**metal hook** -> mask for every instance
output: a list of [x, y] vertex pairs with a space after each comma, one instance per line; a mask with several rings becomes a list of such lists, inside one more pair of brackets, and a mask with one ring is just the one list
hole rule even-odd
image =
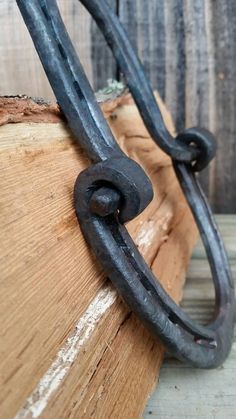
[[133, 161], [126, 157], [117, 144], [103, 116], [64, 26], [55, 0], [16, 0], [35, 45], [51, 85], [75, 137], [95, 164], [78, 175], [74, 191], [76, 212], [83, 234], [97, 256], [105, 271], [129, 306], [156, 336], [160, 337], [170, 352], [178, 358], [200, 368], [211, 368], [219, 366], [226, 358], [231, 348], [235, 318], [235, 300], [234, 287], [225, 250], [209, 207], [194, 174], [195, 170], [200, 170], [206, 166], [215, 154], [215, 142], [213, 136], [205, 130], [193, 128], [178, 135], [174, 142], [166, 128], [141, 64], [131, 46], [118, 18], [110, 9], [105, 0], [81, 0], [100, 27], [123, 73], [146, 126], [153, 139], [173, 160], [173, 165], [181, 186], [190, 206], [199, 229], [205, 247], [212, 273], [216, 293], [215, 317], [212, 323], [205, 327], [195, 324], [171, 299], [156, 279], [136, 248], [123, 223], [133, 218], [145, 208], [152, 198], [152, 188], [149, 180], [141, 168]]

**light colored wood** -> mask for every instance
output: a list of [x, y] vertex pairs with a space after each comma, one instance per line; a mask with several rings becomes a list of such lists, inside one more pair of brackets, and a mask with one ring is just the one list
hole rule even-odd
[[[157, 89], [171, 112], [178, 132], [189, 126], [201, 126], [207, 128], [216, 134], [218, 149], [216, 160], [199, 176], [215, 212], [236, 212], [236, 177], [234, 167], [235, 159], [236, 115], [236, 49], [234, 41], [236, 37], [236, 0], [121, 0], [108, 0], [112, 9], [116, 11], [143, 63], [147, 75], [151, 82], [153, 89]], [[0, 78], [0, 95], [20, 93], [52, 99], [53, 95], [26, 28], [18, 10], [15, 0], [0, 0], [0, 45], [1, 55]], [[101, 33], [96, 24], [78, 0], [58, 0], [62, 15], [90, 82], [95, 90], [105, 87], [108, 79], [122, 79], [122, 75], [112, 56]]]
[[[1, 299], [0, 303], [1, 329], [0, 360], [1, 382], [1, 416], [5, 419], [12, 418], [15, 414], [18, 419], [37, 417], [49, 418], [96, 417], [134, 418], [139, 417], [156, 380], [165, 349], [154, 340], [120, 300], [111, 285], [107, 283], [101, 270], [82, 237], [73, 209], [73, 186], [78, 173], [90, 163], [80, 148], [75, 145], [65, 124], [51, 119], [47, 122], [45, 116], [39, 121], [38, 105], [34, 103], [35, 123], [29, 110], [30, 104], [28, 99], [20, 99], [16, 114], [10, 106], [11, 118], [18, 118], [20, 113], [24, 122], [0, 126], [1, 240]], [[170, 159], [154, 145], [142, 123], [138, 112], [129, 95], [103, 104], [103, 111], [116, 137], [124, 151], [141, 164], [150, 176], [154, 186], [154, 200], [144, 212], [127, 226], [146, 260], [160, 277], [163, 285], [176, 301], [180, 300], [187, 262], [197, 234], [193, 219], [182, 195], [172, 168]], [[173, 131], [173, 124], [163, 104], [159, 100], [168, 128]], [[6, 122], [6, 101], [2, 98], [3, 110], [0, 103], [0, 115]], [[27, 123], [27, 112], [31, 121]]]
[[[54, 99], [54, 95], [52, 91], [29, 34], [16, 4], [15, 0], [0, 0], [0, 40], [1, 60], [2, 64], [0, 67], [0, 95], [10, 95], [18, 93], [50, 99]], [[58, 0], [58, 5], [63, 16], [68, 31], [79, 54], [87, 75], [91, 83], [93, 83], [93, 78], [91, 56], [91, 43], [90, 30], [91, 20], [90, 16], [78, 0], [74, 0], [70, 1]]]
[[170, 419], [174, 418], [179, 419], [195, 419], [199, 418], [206, 419], [221, 419], [225, 417], [231, 419], [235, 419], [236, 401], [236, 367], [236, 344], [234, 342], [232, 352], [222, 368], [208, 371], [196, 370], [186, 367], [175, 361], [171, 360], [164, 363], [161, 372], [158, 388], [155, 393], [149, 401], [144, 413], [143, 418], [148, 419], [154, 418], [163, 419]]
[[[164, 418], [169, 419], [174, 418], [178, 419], [191, 418], [221, 419], [224, 417], [231, 419], [235, 419], [236, 405], [236, 334], [232, 349], [228, 358], [221, 367], [215, 370], [207, 371], [196, 370], [169, 358], [165, 360], [161, 369], [158, 386], [148, 401], [143, 415], [143, 419], [148, 419], [155, 418], [160, 419]], [[204, 324], [209, 323], [212, 318], [214, 310], [214, 294], [210, 272], [206, 257], [196, 258], [200, 252], [204, 256], [202, 244], [199, 242], [196, 247], [199, 252], [194, 251], [188, 271], [186, 284], [184, 289], [182, 305], [183, 309], [195, 320]], [[228, 251], [235, 248], [236, 226], [236, 215], [218, 215], [216, 218]], [[235, 282], [236, 282], [236, 274], [235, 255], [229, 252], [230, 262]]]

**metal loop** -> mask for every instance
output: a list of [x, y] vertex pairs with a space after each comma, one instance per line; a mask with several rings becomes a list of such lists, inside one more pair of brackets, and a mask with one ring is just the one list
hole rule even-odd
[[[206, 327], [196, 325], [171, 299], [153, 275], [138, 251], [135, 245], [124, 226], [117, 222], [117, 214], [100, 217], [91, 210], [91, 201], [93, 193], [86, 171], [79, 175], [75, 184], [74, 192], [76, 213], [83, 233], [109, 277], [131, 309], [139, 316], [153, 334], [161, 338], [170, 353], [184, 361], [190, 363], [196, 367], [207, 368], [213, 368], [219, 366], [227, 356], [232, 344], [235, 310], [234, 287], [225, 252], [224, 247], [201, 190], [191, 169], [182, 164], [174, 163], [175, 169], [198, 225], [209, 259], [215, 287], [216, 297], [215, 318], [213, 322]], [[106, 174], [110, 169], [106, 168]]]
[[197, 127], [193, 127], [185, 130], [177, 135], [176, 140], [185, 144], [191, 145], [199, 150], [199, 154], [195, 162], [192, 162], [192, 170], [198, 172], [203, 170], [210, 162], [215, 156], [216, 152], [216, 142], [215, 138], [212, 133], [205, 129]]
[[153, 192], [151, 182], [142, 169], [136, 162], [126, 157], [122, 156], [118, 158], [113, 158], [97, 163], [81, 172], [78, 177], [77, 183], [83, 185], [83, 192], [84, 196], [79, 198], [81, 206], [83, 202], [89, 203], [90, 212], [95, 213], [103, 217], [111, 214], [115, 214], [119, 210], [117, 217], [122, 224], [132, 219], [142, 212], [151, 201], [153, 197]]

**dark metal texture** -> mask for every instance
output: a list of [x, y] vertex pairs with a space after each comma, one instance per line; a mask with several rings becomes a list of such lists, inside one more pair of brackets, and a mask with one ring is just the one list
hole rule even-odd
[[95, 164], [78, 175], [74, 192], [76, 213], [83, 233], [109, 277], [129, 306], [156, 336], [160, 337], [170, 352], [177, 357], [197, 367], [210, 368], [219, 366], [225, 359], [231, 347], [235, 317], [235, 300], [234, 287], [225, 250], [213, 218], [194, 173], [204, 168], [215, 155], [215, 142], [213, 136], [205, 130], [194, 128], [183, 131], [174, 141], [166, 128], [149, 84], [145, 76], [142, 65], [133, 50], [117, 17], [110, 9], [105, 0], [80, 0], [98, 23], [123, 73], [146, 126], [153, 139], [173, 160], [173, 165], [181, 186], [190, 206], [202, 237], [211, 269], [216, 294], [215, 316], [211, 324], [206, 327], [195, 324], [172, 300], [164, 290], [142, 258], [123, 224], [140, 213], [152, 199], [152, 188], [149, 180], [138, 164], [127, 158], [119, 148], [97, 104], [93, 93], [61, 19], [55, 0], [16, 0], [31, 35], [51, 85], [75, 137]]

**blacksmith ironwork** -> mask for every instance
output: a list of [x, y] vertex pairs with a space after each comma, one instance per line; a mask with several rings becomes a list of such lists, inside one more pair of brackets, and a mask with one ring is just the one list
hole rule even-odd
[[121, 151], [110, 130], [96, 101], [94, 93], [84, 73], [82, 66], [71, 42], [62, 20], [55, 0], [16, 0], [32, 38], [53, 90], [75, 138], [87, 153], [93, 163], [89, 168], [79, 174], [75, 184], [74, 195], [76, 212], [83, 234], [93, 250], [108, 276], [130, 308], [134, 311], [150, 330], [164, 342], [168, 351], [178, 358], [197, 367], [210, 368], [219, 366], [226, 359], [231, 347], [235, 317], [235, 301], [234, 286], [225, 250], [210, 209], [194, 173], [205, 168], [215, 154], [216, 144], [213, 136], [208, 131], [197, 128], [188, 129], [180, 133], [173, 139], [166, 127], [141, 63], [136, 55], [118, 18], [112, 11], [105, 0], [81, 0], [97, 23], [112, 51], [152, 139], [172, 158], [174, 170], [194, 216], [204, 244], [211, 270], [215, 288], [215, 316], [211, 324], [205, 327], [195, 324], [172, 300], [154, 276], [135, 246], [123, 223], [135, 218], [152, 200], [152, 186], [147, 176], [138, 164], [131, 160]]

